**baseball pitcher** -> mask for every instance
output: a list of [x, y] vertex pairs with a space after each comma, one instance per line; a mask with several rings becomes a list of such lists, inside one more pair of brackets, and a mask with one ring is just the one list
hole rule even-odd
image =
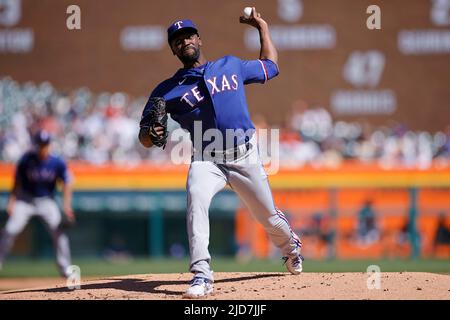
[[[0, 267], [11, 248], [17, 235], [22, 231], [33, 216], [37, 216], [43, 220], [52, 238], [56, 251], [56, 257], [59, 273], [66, 278], [70, 276], [68, 267], [72, 264], [68, 237], [64, 231], [65, 227], [74, 223], [75, 218], [71, 205], [72, 192], [69, 175], [65, 161], [49, 152], [51, 137], [46, 131], [41, 130], [33, 137], [34, 149], [25, 153], [17, 165], [13, 188], [8, 201], [7, 210], [9, 217], [0, 239]], [[60, 180], [63, 184], [63, 195], [64, 209], [67, 219], [63, 220], [54, 196], [56, 185]]]
[[[159, 84], [153, 91], [143, 111], [140, 127], [139, 140], [146, 147], [156, 146], [164, 147], [167, 139], [167, 112], [184, 129], [189, 131], [193, 145], [192, 159], [187, 180], [187, 228], [190, 252], [190, 271], [195, 275], [184, 295], [185, 298], [198, 298], [212, 293], [214, 277], [210, 266], [211, 258], [208, 248], [209, 242], [209, 220], [208, 211], [213, 196], [228, 184], [238, 195], [259, 222], [263, 225], [271, 240], [282, 251], [288, 271], [294, 274], [300, 274], [302, 270], [301, 242], [297, 235], [293, 233], [285, 216], [275, 206], [267, 176], [259, 156], [254, 126], [250, 118], [245, 95], [244, 85], [255, 83], [264, 83], [278, 75], [277, 52], [270, 37], [268, 25], [254, 7], [249, 18], [240, 17], [240, 22], [255, 27], [259, 31], [261, 46], [259, 59], [247, 61], [233, 56], [226, 56], [214, 61], [207, 60], [202, 50], [203, 43], [196, 25], [190, 20], [177, 20], [168, 29], [168, 40], [170, 48], [184, 66], [171, 77]], [[215, 132], [218, 133], [213, 144], [207, 137]]]

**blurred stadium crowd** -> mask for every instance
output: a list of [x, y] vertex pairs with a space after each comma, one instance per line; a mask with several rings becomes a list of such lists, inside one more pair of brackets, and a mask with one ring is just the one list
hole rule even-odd
[[[159, 162], [168, 162], [173, 143], [169, 143], [164, 151], [155, 148], [145, 149], [139, 143], [137, 137], [141, 113], [148, 97], [132, 98], [124, 92], [95, 94], [87, 88], [81, 88], [69, 92], [59, 91], [47, 82], [37, 84], [30, 82], [21, 84], [7, 77], [0, 80], [0, 161], [9, 162], [16, 162], [23, 152], [30, 147], [30, 134], [39, 127], [48, 130], [54, 137], [53, 150], [69, 160], [76, 160], [94, 164], [100, 164], [109, 162], [130, 165], [144, 161]], [[280, 166], [300, 167], [306, 165], [333, 167], [339, 165], [343, 160], [350, 159], [366, 162], [377, 162], [385, 167], [413, 167], [425, 169], [436, 163], [442, 166], [447, 166], [450, 159], [450, 125], [439, 132], [413, 131], [401, 124], [393, 123], [388, 126], [374, 127], [362, 120], [353, 122], [335, 121], [327, 110], [321, 107], [309, 106], [306, 102], [299, 100], [293, 104], [291, 114], [287, 115], [285, 123], [280, 130]], [[262, 114], [256, 114], [253, 119], [257, 128], [269, 128], [269, 124]], [[171, 132], [179, 126], [172, 120], [169, 127]]]

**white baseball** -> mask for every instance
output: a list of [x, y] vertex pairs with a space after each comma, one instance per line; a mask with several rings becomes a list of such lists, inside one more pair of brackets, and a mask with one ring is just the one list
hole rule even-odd
[[253, 9], [250, 7], [245, 7], [243, 11], [244, 15], [245, 18], [249, 18], [251, 16], [252, 12]]

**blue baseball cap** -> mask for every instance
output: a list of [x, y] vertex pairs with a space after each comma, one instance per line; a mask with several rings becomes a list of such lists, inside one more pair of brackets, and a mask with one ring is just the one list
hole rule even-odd
[[169, 28], [167, 30], [168, 35], [168, 39], [169, 45], [173, 38], [176, 34], [182, 31], [191, 30], [197, 33], [198, 33], [198, 30], [196, 26], [191, 20], [187, 19], [185, 20], [178, 20], [171, 24]]
[[38, 130], [33, 137], [33, 141], [35, 145], [42, 146], [49, 144], [51, 141], [51, 136], [47, 131], [43, 130]]

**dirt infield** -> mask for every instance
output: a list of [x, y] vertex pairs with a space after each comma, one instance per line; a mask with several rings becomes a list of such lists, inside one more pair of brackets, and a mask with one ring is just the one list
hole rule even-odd
[[[296, 276], [285, 273], [215, 273], [215, 294], [206, 298], [213, 300], [256, 300], [345, 299], [357, 300], [366, 299], [450, 299], [450, 275], [444, 275], [428, 273], [399, 272], [401, 273], [382, 273], [381, 278], [380, 289], [367, 289], [367, 273], [306, 273]], [[28, 288], [0, 292], [0, 300], [32, 299], [37, 300], [47, 300], [72, 299], [76, 300], [93, 299], [173, 300], [182, 299], [182, 294], [187, 286], [192, 274], [182, 273], [180, 274], [164, 274], [134, 275], [83, 280], [79, 290], [69, 290], [62, 279], [35, 279], [34, 286], [32, 279], [25, 280], [0, 279], [0, 289], [13, 288], [24, 286]], [[45, 280], [47, 285], [43, 286]]]

